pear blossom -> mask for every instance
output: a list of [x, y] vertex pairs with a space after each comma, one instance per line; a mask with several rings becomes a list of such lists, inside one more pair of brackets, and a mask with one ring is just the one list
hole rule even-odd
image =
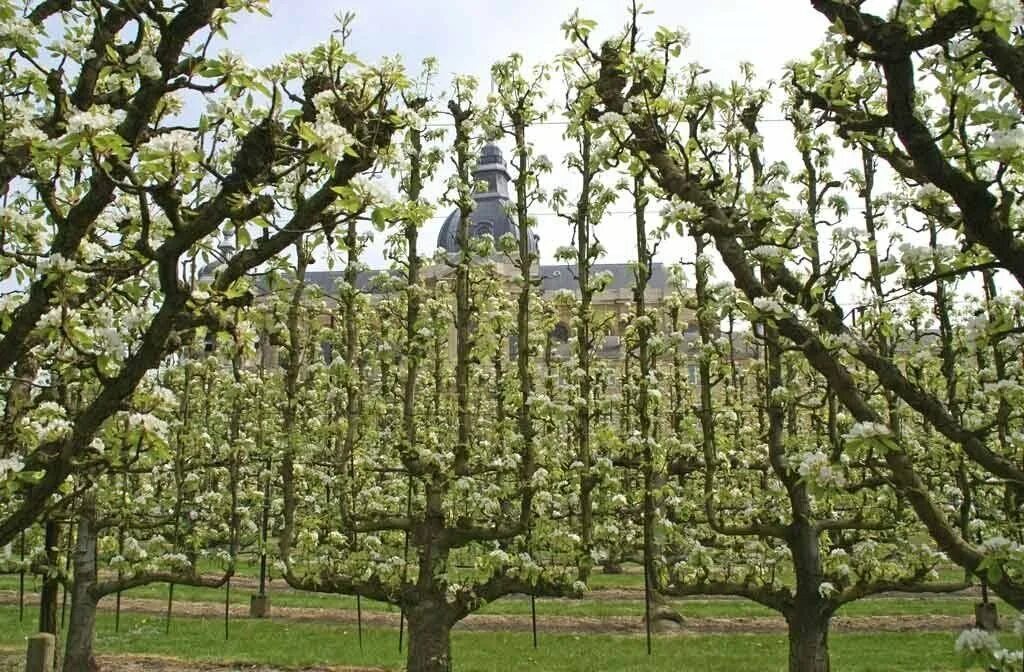
[[178, 156], [196, 151], [197, 145], [195, 134], [182, 130], [176, 130], [160, 134], [150, 139], [142, 146], [141, 150], [166, 155], [174, 155]]
[[67, 133], [74, 134], [89, 133], [93, 134], [111, 130], [118, 124], [123, 113], [111, 111], [109, 107], [96, 105], [86, 111], [77, 111], [70, 116], [67, 122]]
[[0, 458], [0, 479], [16, 474], [22, 471], [24, 467], [24, 463], [20, 455], [14, 455], [6, 458]]
[[158, 60], [151, 54], [141, 51], [131, 55], [125, 60], [126, 64], [136, 66], [141, 76], [145, 78], [152, 79], [159, 78], [162, 74], [162, 69]]
[[1020, 154], [1022, 147], [1024, 147], [1024, 127], [1019, 126], [1006, 130], [996, 130], [992, 132], [985, 147], [1003, 158], [1012, 158]]
[[891, 431], [887, 425], [881, 423], [871, 422], [856, 422], [844, 436], [848, 440], [859, 440], [891, 436]]
[[674, 199], [661, 209], [661, 215], [666, 221], [677, 222], [684, 222], [689, 223], [699, 221], [704, 215], [703, 210], [696, 204], [689, 201]]
[[327, 119], [325, 115], [320, 115], [312, 126], [312, 131], [317, 138], [319, 147], [330, 157], [335, 160], [339, 160], [347, 151], [355, 145], [356, 141], [355, 137], [344, 127]]
[[974, 654], [988, 652], [1001, 648], [997, 638], [991, 632], [976, 628], [962, 631], [955, 642], [955, 648], [957, 652]]

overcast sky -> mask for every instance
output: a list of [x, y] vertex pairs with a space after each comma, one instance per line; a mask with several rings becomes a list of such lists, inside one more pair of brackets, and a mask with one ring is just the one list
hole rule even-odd
[[[352, 45], [367, 60], [398, 53], [412, 66], [428, 55], [439, 58], [442, 73], [470, 73], [485, 79], [491, 63], [515, 51], [523, 54], [530, 63], [546, 60], [566, 46], [559, 26], [578, 6], [583, 16], [599, 21], [599, 28], [609, 31], [624, 25], [628, 17], [627, 1], [595, 0], [583, 3], [560, 0], [364, 0], [272, 0], [272, 18], [247, 14], [230, 31], [232, 46], [246, 54], [254, 64], [269, 64], [285, 53], [306, 49], [325, 38], [337, 12], [352, 11], [357, 15]], [[693, 39], [687, 55], [725, 77], [733, 76], [737, 62], [751, 60], [763, 71], [774, 73], [787, 61], [804, 55], [819, 41], [828, 23], [804, 0], [648, 0], [644, 5], [655, 14], [645, 17], [647, 25], [685, 26]]]
[[[583, 16], [599, 21], [598, 36], [620, 29], [629, 17], [627, 1], [596, 0], [583, 4], [561, 0], [348, 0], [272, 0], [273, 16], [247, 15], [229, 29], [229, 46], [255, 65], [270, 64], [286, 53], [304, 50], [324, 40], [335, 25], [334, 15], [347, 10], [356, 13], [351, 46], [366, 62], [397, 53], [414, 73], [423, 57], [437, 57], [443, 81], [457, 72], [479, 76], [482, 90], [488, 90], [490, 64], [514, 52], [522, 53], [528, 65], [548, 61], [567, 46], [559, 26], [578, 6]], [[822, 39], [828, 22], [804, 0], [649, 0], [644, 6], [655, 14], [643, 18], [650, 32], [658, 25], [682, 26], [691, 34], [691, 44], [683, 56], [710, 69], [715, 80], [725, 83], [737, 75], [737, 63], [751, 61], [763, 79], [777, 78], [786, 62], [806, 56]], [[635, 255], [630, 214], [623, 212], [608, 217], [598, 231], [609, 252], [608, 261], [624, 262]], [[570, 231], [561, 219], [539, 213], [536, 232], [541, 236], [542, 262], [551, 263], [556, 246], [570, 243]], [[784, 124], [763, 124], [768, 160], [791, 159], [790, 132]], [[559, 126], [548, 126], [534, 130], [533, 139], [557, 166], [565, 150]], [[670, 264], [687, 253], [684, 243], [663, 247], [660, 260]], [[428, 224], [422, 237], [432, 244], [445, 213], [441, 208]], [[378, 249], [373, 249], [368, 260], [373, 266], [384, 263]], [[551, 180], [566, 180], [564, 172], [556, 171]]]

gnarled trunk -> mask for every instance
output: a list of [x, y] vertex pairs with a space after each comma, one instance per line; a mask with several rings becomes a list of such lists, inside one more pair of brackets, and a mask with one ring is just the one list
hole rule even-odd
[[94, 522], [94, 509], [88, 504], [82, 504], [77, 532], [77, 537], [73, 559], [74, 575], [70, 621], [68, 629], [63, 672], [94, 672], [99, 669], [93, 655], [93, 643], [96, 617], [97, 601], [90, 591], [95, 585], [97, 576], [96, 559], [96, 532]]
[[441, 600], [429, 599], [422, 601], [407, 611], [409, 639], [407, 666], [407, 672], [449, 672], [451, 668], [451, 649], [450, 640], [451, 624], [446, 614], [445, 603]]

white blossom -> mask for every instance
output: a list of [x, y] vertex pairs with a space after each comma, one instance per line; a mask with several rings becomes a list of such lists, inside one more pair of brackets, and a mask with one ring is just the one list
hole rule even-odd
[[368, 178], [361, 173], [356, 175], [350, 180], [349, 185], [352, 189], [366, 200], [375, 204], [385, 204], [394, 201], [394, 198], [388, 191], [381, 181]]
[[942, 198], [946, 193], [932, 183], [923, 183], [917, 190], [915, 195], [918, 200], [925, 203]]
[[72, 134], [78, 134], [86, 132], [96, 133], [113, 129], [119, 122], [119, 115], [104, 106], [95, 106], [87, 111], [79, 111], [72, 114], [67, 122], [67, 133]]
[[761, 245], [750, 250], [750, 254], [755, 258], [765, 261], [776, 261], [782, 259], [787, 249], [774, 245]]
[[782, 306], [775, 299], [768, 297], [756, 297], [752, 302], [755, 308], [762, 313], [772, 315], [778, 317], [784, 317], [786, 313]]
[[330, 157], [340, 159], [356, 142], [355, 138], [346, 128], [327, 119], [325, 115], [321, 115], [312, 126], [312, 130], [319, 141], [320, 148]]
[[8, 138], [12, 144], [18, 145], [46, 141], [49, 137], [41, 130], [30, 121], [26, 121], [21, 124], [10, 131]]
[[974, 628], [961, 632], [956, 641], [955, 648], [957, 652], [966, 653], [982, 653], [996, 650], [1001, 648], [999, 642], [993, 634], [984, 630]]
[[661, 215], [665, 220], [675, 222], [695, 222], [700, 220], [704, 214], [702, 209], [694, 203], [689, 201], [672, 199], [672, 201], [664, 206], [661, 211]]
[[95, 329], [94, 334], [94, 342], [97, 350], [108, 355], [114, 360], [119, 362], [124, 360], [128, 353], [128, 348], [117, 329], [113, 327], [106, 326]]
[[197, 145], [195, 135], [186, 131], [180, 130], [175, 130], [155, 136], [146, 142], [140, 149], [158, 154], [177, 155], [178, 156], [196, 151]]
[[40, 273], [52, 272], [58, 274], [65, 273], [74, 269], [76, 265], [74, 261], [66, 258], [59, 252], [36, 261], [36, 270]]
[[875, 438], [879, 438], [891, 436], [891, 431], [887, 425], [881, 423], [871, 422], [856, 422], [844, 436], [845, 440], [863, 440]]
[[166, 436], [168, 430], [168, 426], [166, 422], [149, 413], [134, 413], [129, 415], [129, 426], [133, 428], [137, 428], [155, 436], [160, 437]]
[[20, 35], [34, 34], [38, 29], [28, 20], [20, 16], [15, 12], [8, 19], [0, 21], [0, 38], [16, 37]]
[[828, 456], [824, 452], [814, 451], [801, 454], [797, 467], [797, 471], [802, 477], [815, 484], [826, 487], [842, 487], [846, 482], [845, 477], [841, 471], [832, 464]]
[[602, 123], [612, 125], [616, 125], [625, 121], [622, 115], [613, 111], [607, 111], [598, 119]]
[[1022, 9], [1019, 0], [989, 0], [987, 4], [987, 8], [985, 12], [985, 17], [990, 17], [997, 21], [1013, 24], [1017, 24], [1021, 22], [1022, 16]]
[[160, 63], [152, 54], [140, 52], [137, 52], [126, 59], [126, 64], [137, 66], [140, 75], [145, 78], [154, 79], [161, 77], [162, 73], [162, 69]]
[[0, 478], [6, 478], [10, 472], [11, 475], [19, 473], [24, 467], [24, 463], [21, 457], [16, 455], [6, 458], [0, 458]]

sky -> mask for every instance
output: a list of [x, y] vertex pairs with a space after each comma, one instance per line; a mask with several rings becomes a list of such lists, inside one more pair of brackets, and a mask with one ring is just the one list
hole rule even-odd
[[[491, 63], [513, 52], [522, 53], [528, 62], [543, 62], [567, 46], [559, 26], [578, 7], [582, 16], [599, 21], [599, 31], [613, 31], [628, 20], [628, 3], [621, 0], [594, 0], [584, 3], [559, 0], [351, 0], [271, 0], [272, 17], [246, 15], [230, 29], [230, 42], [256, 65], [269, 64], [285, 53], [306, 49], [326, 38], [338, 12], [351, 11], [356, 15], [351, 45], [366, 60], [399, 53], [410, 66], [429, 55], [439, 59], [442, 73], [476, 74], [484, 81]], [[648, 0], [643, 6], [654, 13], [645, 17], [647, 26], [684, 26], [692, 36], [688, 56], [726, 77], [734, 75], [737, 62], [748, 60], [765, 72], [775, 74], [786, 61], [803, 56], [819, 42], [828, 22], [804, 0]]]
[[[365, 62], [398, 54], [414, 73], [423, 57], [437, 57], [443, 82], [456, 73], [477, 75], [483, 91], [488, 90], [490, 64], [514, 52], [522, 53], [527, 66], [548, 61], [568, 46], [559, 26], [578, 7], [582, 16], [598, 20], [597, 36], [607, 35], [621, 28], [628, 20], [629, 4], [622, 0], [592, 0], [583, 4], [562, 0], [351, 0], [271, 0], [271, 17], [244, 15], [229, 30], [228, 46], [255, 66], [271, 64], [286, 53], [305, 50], [327, 38], [339, 12], [353, 11], [356, 15], [350, 46]], [[739, 62], [751, 61], [762, 79], [778, 78], [786, 62], [806, 56], [821, 41], [829, 25], [805, 0], [648, 0], [643, 6], [654, 13], [643, 18], [649, 35], [658, 25], [685, 27], [692, 39], [683, 60], [700, 62], [722, 84], [737, 76]], [[617, 207], [598, 229], [598, 235], [610, 253], [606, 261], [623, 262], [636, 256], [630, 212]], [[564, 221], [549, 214], [538, 214], [536, 232], [540, 235], [542, 263], [552, 263], [556, 247], [571, 243], [570, 232]], [[767, 159], [794, 159], [787, 125], [767, 122], [763, 125]], [[568, 146], [561, 138], [562, 128], [554, 125], [534, 129], [533, 140], [557, 167]], [[688, 254], [686, 242], [677, 241], [662, 248], [659, 260], [672, 264]], [[426, 224], [422, 239], [433, 241], [446, 213], [439, 208], [437, 216]], [[367, 260], [372, 266], [384, 265], [379, 245], [371, 248]], [[555, 169], [551, 181], [572, 181], [569, 173]], [[564, 184], [573, 194], [573, 183]]]

